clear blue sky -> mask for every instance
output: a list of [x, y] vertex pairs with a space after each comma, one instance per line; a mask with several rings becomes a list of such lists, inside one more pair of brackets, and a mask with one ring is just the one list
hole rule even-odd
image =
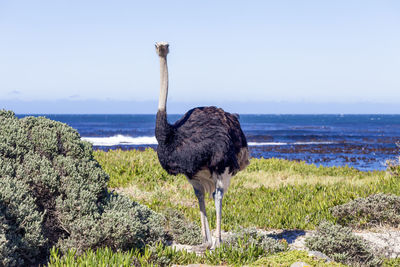
[[161, 40], [170, 42], [169, 66], [170, 74], [169, 103], [188, 102], [201, 105], [230, 102], [296, 102], [319, 103], [332, 102], [345, 103], [366, 102], [400, 104], [400, 1], [232, 1], [67, 1], [0, 1], [0, 103], [26, 101], [30, 103], [52, 101], [80, 102], [87, 101], [118, 102], [157, 101], [159, 88], [159, 64], [154, 48], [154, 43]]

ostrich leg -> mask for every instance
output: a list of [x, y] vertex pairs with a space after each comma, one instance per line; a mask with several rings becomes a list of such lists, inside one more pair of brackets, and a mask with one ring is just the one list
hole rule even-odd
[[218, 180], [216, 184], [216, 190], [214, 194], [213, 193], [215, 203], [216, 213], [216, 238], [215, 242], [214, 247], [218, 247], [220, 245], [221, 241], [221, 228], [222, 208], [222, 202], [224, 191], [223, 187], [222, 186], [222, 181]]
[[198, 200], [199, 204], [200, 212], [201, 216], [202, 232], [204, 245], [208, 248], [211, 247], [212, 243], [211, 235], [207, 218], [206, 209], [205, 205], [204, 192], [195, 188], [194, 187], [195, 194]]

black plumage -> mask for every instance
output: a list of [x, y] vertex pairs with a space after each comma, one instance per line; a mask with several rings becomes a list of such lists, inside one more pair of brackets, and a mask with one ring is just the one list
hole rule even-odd
[[178, 121], [172, 125], [167, 122], [166, 111], [157, 111], [156, 128], [156, 136], [158, 143], [157, 154], [162, 167], [170, 174], [184, 174], [190, 179], [203, 168], [208, 168], [211, 174], [221, 174], [229, 167], [229, 172], [233, 175], [247, 166], [249, 158], [240, 156], [240, 151], [247, 148], [247, 144], [246, 139], [241, 129], [237, 116], [223, 111], [222, 109], [214, 107], [199, 107], [190, 110]]

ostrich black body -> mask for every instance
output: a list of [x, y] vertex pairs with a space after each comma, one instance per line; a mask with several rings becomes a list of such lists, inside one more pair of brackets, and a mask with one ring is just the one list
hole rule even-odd
[[157, 152], [159, 160], [163, 168], [170, 174], [184, 174], [190, 179], [203, 168], [208, 168], [211, 174], [213, 173], [222, 174], [227, 167], [232, 175], [245, 168], [248, 164], [248, 157], [241, 158], [240, 153], [243, 148], [247, 149], [247, 141], [241, 129], [237, 116], [224, 111], [222, 109], [214, 107], [199, 107], [190, 110], [179, 120], [175, 124], [171, 125], [167, 122], [166, 112], [162, 110], [157, 111], [156, 129], [155, 133], [158, 144]]

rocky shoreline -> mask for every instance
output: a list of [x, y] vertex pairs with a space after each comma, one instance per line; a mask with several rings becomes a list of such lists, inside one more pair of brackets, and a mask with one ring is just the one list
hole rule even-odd
[[267, 158], [272, 157], [280, 158], [289, 160], [304, 161], [310, 164], [314, 164], [326, 166], [343, 166], [347, 165], [363, 171], [380, 170], [386, 169], [385, 161], [395, 159], [399, 154], [399, 148], [394, 144], [399, 140], [395, 139], [388, 143], [385, 139], [383, 143], [379, 143], [363, 144], [350, 144], [346, 143], [326, 144], [289, 145], [281, 146], [276, 145], [255, 147], [250, 147], [251, 155], [258, 158], [261, 157]]
[[[344, 141], [332, 144], [277, 145], [255, 146], [249, 146], [251, 157], [260, 158], [276, 158], [299, 161], [305, 161], [306, 163], [327, 166], [343, 166], [347, 165], [363, 171], [382, 170], [386, 170], [386, 161], [396, 159], [400, 153], [400, 148], [394, 144], [400, 140], [397, 138], [388, 138], [380, 140], [375, 140], [368, 144], [361, 143], [359, 144], [353, 144], [345, 143]], [[98, 146], [93, 148], [103, 150], [117, 149], [128, 150], [132, 149], [145, 150], [148, 146], [157, 150], [157, 145], [135, 146], [123, 146], [104, 147]]]

